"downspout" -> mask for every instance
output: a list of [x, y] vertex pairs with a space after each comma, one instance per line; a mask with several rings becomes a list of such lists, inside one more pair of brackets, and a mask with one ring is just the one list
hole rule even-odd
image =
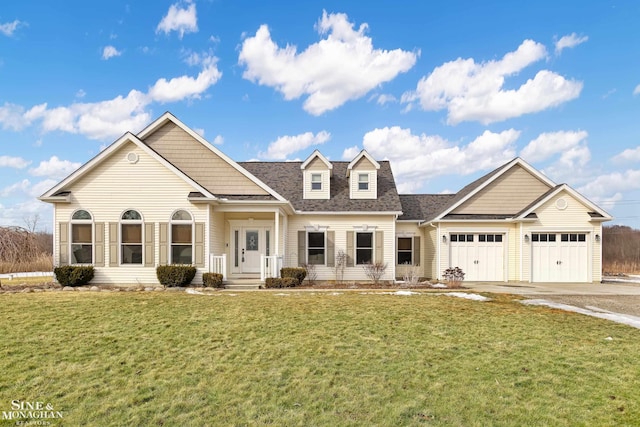
[[433, 227], [437, 229], [436, 241], [437, 251], [436, 249], [437, 254], [436, 275], [435, 279], [440, 280], [440, 273], [441, 253], [440, 255], [441, 250], [440, 229], [440, 225], [438, 222], [437, 226], [432, 223], [429, 223], [430, 226]]
[[523, 232], [523, 223], [519, 222], [520, 235], [519, 242], [519, 278], [520, 282], [524, 281], [523, 280], [523, 247], [524, 249], [523, 240], [524, 239]]
[[392, 267], [392, 277], [394, 284], [396, 281], [396, 267], [397, 245], [397, 239], [396, 228], [398, 216], [398, 214], [395, 214], [393, 223], [392, 228], [392, 240], [393, 252], [392, 250], [393, 262], [391, 263]]

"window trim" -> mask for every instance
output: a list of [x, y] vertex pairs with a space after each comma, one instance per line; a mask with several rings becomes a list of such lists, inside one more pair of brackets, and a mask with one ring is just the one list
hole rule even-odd
[[[68, 231], [69, 235], [68, 239], [69, 261], [69, 265], [87, 266], [95, 264], [95, 227], [94, 216], [88, 209], [80, 208], [73, 211], [70, 218]], [[90, 223], [91, 227], [91, 263], [76, 263], [72, 262], [73, 257], [73, 225], [85, 225]], [[83, 211], [90, 215], [90, 219], [75, 219], [73, 218], [79, 211]], [[77, 243], [81, 245], [83, 243]]]
[[[321, 173], [311, 173], [310, 175], [311, 191], [322, 191], [323, 189], [323, 174]], [[314, 184], [317, 184], [319, 188], [314, 188]], [[318, 180], [314, 180], [314, 177], [318, 177]]]
[[[355, 230], [354, 237], [354, 266], [361, 266], [369, 264], [375, 262], [375, 230], [369, 231], [359, 230]], [[369, 263], [358, 263], [358, 249], [369, 249], [371, 252], [371, 259]], [[371, 234], [371, 247], [362, 247], [358, 246], [358, 234]]]
[[[188, 265], [194, 265], [195, 243], [195, 224], [194, 217], [192, 213], [186, 209], [179, 208], [173, 211], [170, 216], [169, 225], [169, 237], [168, 235], [169, 255], [168, 260], [170, 265], [173, 264], [177, 264], [173, 260], [173, 245], [188, 246], [185, 244], [174, 244], [173, 239], [173, 225], [191, 225], [191, 264]], [[190, 216], [191, 220], [177, 220], [173, 219], [175, 214], [182, 211]]]
[[[370, 189], [370, 174], [368, 173], [358, 172], [357, 176], [358, 174], [357, 187], [358, 191], [369, 191]], [[361, 188], [362, 183], [366, 185], [366, 188]], [[362, 177], [366, 177], [366, 181], [362, 181], [361, 179]]]
[[[396, 265], [414, 265], [415, 258], [414, 253], [414, 244], [415, 246], [414, 238], [412, 235], [411, 237], [405, 236], [396, 236]], [[411, 257], [411, 261], [409, 264], [405, 263], [400, 264], [398, 258], [399, 253], [410, 253]], [[408, 250], [400, 250], [399, 243], [400, 238], [401, 239], [409, 239], [411, 243], [411, 248]]]
[[[327, 262], [327, 234], [326, 230], [312, 230], [306, 230], [306, 261], [309, 265], [309, 250], [312, 249], [309, 244], [309, 234], [314, 233], [323, 234], [323, 248], [322, 246], [323, 254], [323, 263], [313, 264], [314, 265], [326, 266]], [[319, 249], [320, 247], [313, 246], [313, 249]]]
[[[132, 208], [124, 209], [120, 216], [118, 226], [118, 244], [119, 266], [136, 267], [143, 267], [145, 259], [145, 235], [144, 218], [140, 211]], [[139, 246], [141, 246], [141, 263], [123, 263], [123, 247], [124, 245], [122, 241], [122, 225], [140, 225], [141, 237]], [[136, 211], [140, 217], [140, 219], [130, 220], [132, 219], [123, 219], [124, 214], [129, 211]]]

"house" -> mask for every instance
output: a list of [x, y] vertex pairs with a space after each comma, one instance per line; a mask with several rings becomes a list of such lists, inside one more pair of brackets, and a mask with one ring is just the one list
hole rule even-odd
[[444, 270], [451, 266], [462, 267], [468, 281], [561, 282], [601, 282], [601, 225], [612, 217], [566, 184], [558, 185], [518, 157], [464, 187], [457, 194], [398, 194], [389, 161], [376, 160], [363, 149], [352, 161], [330, 161], [316, 150], [303, 162], [235, 162], [171, 114], [166, 113], [136, 135], [127, 133], [40, 197], [54, 206], [54, 264], [94, 265], [94, 283], [157, 284], [155, 267], [169, 263], [194, 264], [198, 270], [194, 283], [202, 281], [202, 273], [210, 271], [223, 273], [226, 279], [277, 277], [280, 267], [313, 264], [319, 280], [334, 280], [339, 269], [345, 281], [367, 280], [362, 266], [368, 263], [387, 263], [382, 280], [399, 278], [410, 264], [424, 277], [440, 279]]

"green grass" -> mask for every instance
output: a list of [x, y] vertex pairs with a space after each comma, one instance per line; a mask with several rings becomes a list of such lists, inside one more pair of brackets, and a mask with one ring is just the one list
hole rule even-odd
[[0, 411], [9, 410], [11, 400], [46, 401], [65, 414], [61, 425], [175, 425], [374, 426], [435, 425], [441, 426], [534, 425], [640, 425], [640, 330], [594, 318], [538, 307], [523, 306], [507, 297], [484, 303], [428, 294], [414, 296], [294, 293], [285, 296], [264, 292], [202, 296], [179, 293], [61, 293], [1, 294]]

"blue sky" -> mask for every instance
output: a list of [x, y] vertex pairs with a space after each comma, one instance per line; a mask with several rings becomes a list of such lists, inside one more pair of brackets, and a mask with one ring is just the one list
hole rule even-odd
[[331, 160], [349, 160], [364, 147], [377, 159], [390, 159], [401, 192], [426, 193], [452, 192], [516, 156], [522, 157], [558, 183], [567, 183], [617, 217], [615, 222], [640, 228], [640, 33], [637, 29], [640, 3], [629, 1], [539, 1], [535, 2], [471, 1], [270, 2], [222, 0], [131, 2], [113, 0], [108, 2], [65, 1], [55, 4], [48, 1], [8, 2], [0, 9], [0, 226], [20, 225], [39, 214], [39, 228], [51, 230], [51, 208], [35, 198], [127, 131], [136, 132], [168, 110], [235, 160], [303, 160], [316, 148]]

